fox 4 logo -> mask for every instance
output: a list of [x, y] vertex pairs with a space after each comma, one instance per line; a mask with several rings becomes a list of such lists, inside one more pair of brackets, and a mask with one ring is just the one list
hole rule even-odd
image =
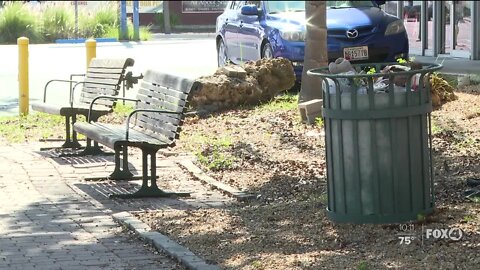
[[449, 240], [456, 241], [460, 240], [463, 236], [463, 231], [459, 228], [452, 228], [448, 229], [426, 229], [426, 239], [432, 238], [437, 239], [445, 239]]

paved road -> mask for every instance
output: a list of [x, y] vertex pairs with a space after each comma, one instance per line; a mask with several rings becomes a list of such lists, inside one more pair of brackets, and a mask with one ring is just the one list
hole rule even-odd
[[[194, 78], [204, 75], [211, 75], [216, 69], [216, 59], [215, 42], [213, 37], [202, 37], [198, 38], [188, 37], [190, 39], [161, 36], [158, 40], [138, 43], [134, 42], [97, 43], [97, 57], [108, 58], [130, 57], [136, 61], [132, 70], [135, 75], [141, 73], [148, 69], [155, 69]], [[48, 80], [55, 79], [68, 79], [71, 73], [84, 73], [86, 62], [86, 52], [83, 44], [39, 44], [29, 46], [30, 103], [41, 100], [43, 96], [43, 87]], [[18, 83], [17, 79], [18, 69], [18, 47], [14, 45], [0, 45], [0, 58], [2, 62], [0, 66], [0, 115], [11, 114], [18, 114]], [[49, 92], [55, 92], [54, 97], [59, 103], [68, 99], [68, 93], [62, 84], [54, 84]], [[131, 91], [128, 95], [134, 95], [134, 91]]]

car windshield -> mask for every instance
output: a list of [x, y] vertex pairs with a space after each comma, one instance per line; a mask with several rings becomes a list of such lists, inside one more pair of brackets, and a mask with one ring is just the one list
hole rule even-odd
[[349, 8], [370, 7], [375, 7], [375, 6], [372, 1], [327, 1], [327, 8], [335, 9], [342, 8]]
[[265, 1], [266, 8], [267, 12], [271, 14], [287, 12], [304, 12], [305, 10], [305, 2], [303, 1]]
[[[272, 14], [276, 13], [291, 12], [305, 12], [305, 1], [265, 1], [266, 8], [268, 13]], [[364, 7], [375, 7], [375, 4], [371, 1], [327, 1], [327, 8], [337, 9], [340, 8], [350, 8], [355, 7], [353, 8]]]

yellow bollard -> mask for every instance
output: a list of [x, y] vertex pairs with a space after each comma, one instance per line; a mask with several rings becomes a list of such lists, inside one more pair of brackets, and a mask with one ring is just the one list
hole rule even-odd
[[29, 109], [29, 70], [28, 63], [29, 65], [28, 57], [29, 59], [28, 51], [29, 39], [25, 37], [21, 37], [17, 39], [17, 43], [19, 51], [18, 71], [19, 91], [19, 115], [24, 116], [28, 115]]
[[86, 65], [87, 69], [90, 63], [91, 59], [96, 57], [96, 40], [92, 39], [87, 39], [85, 43], [86, 49]]

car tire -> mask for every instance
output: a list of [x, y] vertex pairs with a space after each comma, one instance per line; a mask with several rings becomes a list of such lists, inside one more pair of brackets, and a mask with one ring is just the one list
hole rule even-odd
[[273, 50], [270, 44], [270, 43], [266, 42], [268, 43], [265, 43], [262, 49], [262, 52], [261, 57], [264, 58], [273, 58]]
[[220, 39], [220, 40], [217, 47], [217, 63], [218, 67], [222, 67], [225, 66], [228, 62], [228, 60], [227, 49], [223, 40], [224, 39]]

